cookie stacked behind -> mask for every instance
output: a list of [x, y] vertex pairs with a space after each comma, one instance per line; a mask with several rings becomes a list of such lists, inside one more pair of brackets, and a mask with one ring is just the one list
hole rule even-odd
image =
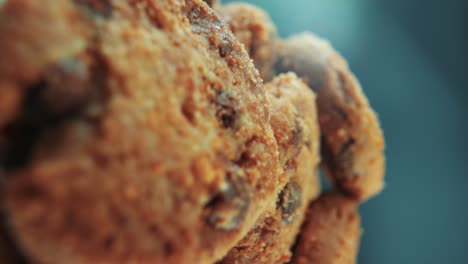
[[315, 101], [315, 95], [298, 77], [291, 73], [285, 75], [281, 75], [265, 85], [270, 108], [270, 121], [280, 152], [280, 162], [282, 173], [286, 175], [287, 182], [279, 183], [283, 186], [276, 200], [270, 201], [268, 208], [250, 231], [226, 256], [220, 263], [283, 263], [289, 261], [291, 256], [291, 246], [294, 242], [304, 219], [304, 215], [309, 202], [317, 198], [320, 192], [320, 185], [317, 173], [317, 168], [319, 161], [319, 135]]
[[244, 45], [259, 69], [263, 79], [268, 80], [281, 73], [293, 72], [303, 79], [311, 89], [315, 92], [317, 97], [318, 117], [322, 139], [321, 154], [323, 158], [323, 168], [336, 187], [359, 200], [366, 200], [382, 191], [385, 165], [383, 134], [376, 114], [371, 107], [356, 78], [350, 70], [346, 61], [328, 42], [309, 32], [294, 35], [285, 40], [277, 38], [275, 27], [266, 13], [257, 7], [242, 3], [232, 3], [221, 6], [216, 9], [228, 24], [235, 35]]
[[[232, 3], [215, 7], [228, 24], [235, 35], [244, 45], [259, 69], [264, 80], [269, 80], [282, 73], [293, 72], [303, 79], [316, 94], [317, 102], [318, 122], [320, 126], [322, 167], [334, 186], [333, 194], [325, 194], [311, 205], [298, 239], [294, 247], [293, 263], [354, 263], [357, 257], [360, 234], [359, 219], [357, 208], [360, 201], [366, 200], [380, 192], [383, 187], [384, 167], [384, 144], [383, 135], [376, 115], [370, 106], [358, 82], [348, 67], [347, 63], [329, 43], [310, 33], [304, 33], [293, 36], [285, 40], [279, 39], [272, 22], [264, 11], [252, 5], [240, 3]], [[278, 258], [264, 259], [260, 263], [276, 263]], [[247, 263], [239, 253], [239, 258], [231, 262]], [[276, 252], [277, 248], [271, 246], [271, 252]], [[270, 256], [276, 253], [262, 253]], [[327, 220], [331, 224], [324, 224]]]

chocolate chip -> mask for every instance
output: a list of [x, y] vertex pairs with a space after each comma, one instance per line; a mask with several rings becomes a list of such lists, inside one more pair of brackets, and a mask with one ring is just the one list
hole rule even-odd
[[235, 161], [233, 162], [237, 165], [244, 168], [251, 167], [255, 166], [256, 164], [255, 159], [252, 158], [252, 154], [247, 150], [243, 152], [242, 152], [239, 158]]
[[291, 134], [290, 139], [287, 145], [280, 147], [281, 151], [280, 156], [281, 154], [281, 158], [285, 163], [284, 169], [293, 170], [297, 168], [297, 158], [300, 154], [303, 146], [305, 145], [303, 128], [300, 121], [299, 117], [296, 117], [295, 122], [294, 129], [290, 132]]
[[[328, 144], [326, 138], [322, 136], [321, 139], [321, 153], [325, 164], [333, 173], [333, 177], [345, 177], [352, 172], [352, 168], [353, 156], [352, 147], [355, 143], [355, 140], [352, 138], [350, 138], [341, 145], [339, 151], [334, 151], [332, 147]], [[339, 184], [339, 181], [336, 183]]]
[[194, 124], [196, 123], [196, 114], [195, 116], [196, 107], [194, 99], [192, 97], [188, 97], [190, 98], [185, 99], [181, 107], [181, 111], [183, 115], [189, 122], [189, 123]]
[[300, 145], [302, 143], [303, 139], [303, 128], [299, 120], [299, 117], [296, 117], [295, 124], [294, 137], [294, 144], [296, 145]]
[[50, 66], [44, 72], [41, 78], [28, 86], [25, 90], [27, 91], [23, 103], [21, 111], [17, 119], [5, 126], [0, 133], [0, 164], [6, 170], [11, 170], [21, 168], [31, 159], [36, 143], [46, 129], [57, 127], [65, 121], [76, 117], [78, 114], [83, 113], [87, 105], [92, 101], [98, 101], [100, 102], [104, 100], [104, 92], [106, 69], [104, 64], [97, 60], [94, 66], [77, 57], [67, 59]]
[[346, 156], [353, 144], [354, 146], [355, 142], [354, 138], [350, 138], [344, 143], [343, 143], [338, 154], [339, 157]]
[[31, 85], [31, 87], [27, 90], [31, 91], [27, 99], [27, 103], [26, 107], [29, 111], [29, 117], [38, 122], [59, 119], [63, 117], [79, 110], [90, 100], [92, 93], [92, 84], [91, 75], [89, 71], [88, 65], [81, 60], [76, 58], [71, 58], [61, 62], [47, 70], [42, 79]]
[[218, 48], [220, 56], [223, 58], [224, 58], [229, 55], [232, 51], [232, 44], [227, 40], [223, 40], [221, 44], [220, 44]]
[[167, 257], [174, 255], [175, 252], [176, 254], [176, 249], [175, 244], [169, 241], [165, 241], [167, 242], [164, 242], [163, 247], [164, 251], [164, 255]]
[[228, 92], [221, 91], [218, 95], [216, 99], [217, 109], [216, 115], [221, 124], [223, 128], [235, 128], [237, 121], [238, 117], [239, 107], [238, 103], [235, 97], [227, 93]]
[[294, 131], [293, 130], [292, 143], [293, 147], [295, 148], [294, 152], [294, 156], [295, 158], [299, 154], [304, 141], [304, 133], [303, 128], [300, 121], [299, 117], [296, 117]]
[[239, 167], [244, 168], [254, 167], [257, 166], [258, 161], [254, 156], [252, 152], [252, 148], [256, 148], [255, 147], [259, 142], [259, 140], [257, 136], [252, 136], [251, 138], [247, 139], [244, 143], [244, 151], [240, 153], [239, 158], [233, 161], [233, 163]]
[[251, 192], [250, 187], [246, 181], [242, 176], [240, 172], [240, 167], [234, 166], [228, 170], [226, 179], [227, 187], [212, 199], [206, 206], [207, 212], [207, 222], [214, 228], [226, 231], [233, 230], [239, 228], [246, 215], [250, 202]]
[[301, 186], [294, 182], [288, 182], [281, 192], [277, 203], [282, 215], [282, 219], [285, 224], [289, 224], [295, 221], [298, 215], [297, 210], [302, 204], [302, 193]]
[[111, 17], [112, 15], [113, 10], [112, 5], [110, 0], [74, 0], [74, 2], [80, 5], [84, 6], [93, 13], [101, 16], [107, 18]]
[[334, 159], [334, 163], [339, 171], [341, 171], [340, 174], [345, 173], [343, 174], [348, 174], [353, 171], [351, 170], [353, 159], [353, 153], [352, 148], [355, 143], [355, 139], [350, 137], [347, 141], [342, 144], [339, 151]]
[[115, 242], [115, 236], [113, 235], [108, 235], [105, 239], [103, 245], [104, 243], [104, 248], [108, 250], [111, 249]]
[[0, 164], [6, 171], [22, 167], [25, 164], [32, 158], [33, 145], [34, 146], [40, 133], [40, 129], [33, 125], [25, 123], [16, 123], [6, 127], [3, 131], [4, 135], [4, 140], [0, 141]]
[[192, 1], [187, 1], [186, 4], [186, 8], [185, 8], [187, 16], [192, 27], [191, 26], [192, 31], [198, 34], [204, 32], [208, 32], [208, 31], [210, 27], [208, 17], [207, 19], [206, 14], [202, 9], [200, 5], [196, 4]]
[[341, 121], [346, 121], [348, 119], [348, 115], [347, 114], [342, 108], [342, 107], [335, 105], [332, 106], [332, 110], [336, 115], [337, 116], [338, 116]]

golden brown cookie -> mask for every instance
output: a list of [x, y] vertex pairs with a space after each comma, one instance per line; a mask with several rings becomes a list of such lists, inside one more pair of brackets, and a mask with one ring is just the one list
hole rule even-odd
[[[293, 74], [280, 76], [264, 88], [260, 76], [244, 48], [250, 53], [262, 76], [268, 81], [274, 74], [294, 70], [317, 92], [319, 121], [323, 139], [322, 153], [329, 174], [338, 187], [357, 198], [366, 199], [380, 190], [383, 183], [383, 139], [376, 117], [345, 62], [330, 46], [314, 36], [304, 35], [294, 37], [284, 42], [276, 41], [276, 31], [267, 14], [250, 5], [234, 4], [220, 7], [217, 1], [187, 0], [65, 0], [53, 1], [15, 0], [0, 3], [0, 49], [4, 55], [0, 61], [0, 152], [1, 204], [5, 203], [6, 224], [0, 226], [0, 262], [25, 256], [35, 263], [211, 263], [222, 259], [222, 263], [281, 263], [291, 260], [290, 249], [298, 233], [308, 202], [319, 194], [319, 184], [315, 169], [318, 162], [319, 131], [313, 93]], [[359, 244], [359, 218], [354, 208], [358, 202], [337, 194], [329, 194], [312, 204], [292, 262], [310, 261], [320, 263], [353, 263]], [[233, 30], [234, 34], [209, 6], [218, 10]], [[21, 252], [9, 254], [18, 248]]]
[[0, 62], [0, 83], [8, 83], [22, 92], [20, 112], [8, 118], [1, 130], [5, 136], [7, 160], [2, 162], [5, 170], [5, 204], [11, 231], [26, 256], [37, 263], [211, 263], [225, 255], [252, 227], [281, 190], [280, 182], [286, 182], [286, 175], [280, 172], [278, 147], [269, 122], [269, 107], [260, 77], [248, 55], [228, 28], [209, 7], [200, 0], [134, 0], [120, 1], [66, 0], [52, 1], [17, 0], [6, 2], [0, 11], [0, 48], [5, 55]]
[[270, 122], [279, 146], [280, 156], [280, 163], [288, 182], [277, 183], [283, 187], [277, 198], [270, 202], [269, 207], [252, 229], [228, 254], [220, 263], [284, 263], [289, 261], [291, 256], [290, 249], [294, 242], [304, 218], [305, 211], [310, 201], [318, 196], [320, 191], [320, 185], [317, 173], [317, 166], [319, 162], [319, 132], [314, 94], [307, 85], [294, 74], [286, 74], [277, 77], [265, 86], [269, 102], [271, 115]]
[[276, 28], [266, 13], [257, 7], [246, 4], [234, 3], [217, 8], [222, 17], [228, 22], [234, 34], [245, 46], [258, 68], [263, 79], [268, 81], [277, 74], [291, 71], [302, 77], [317, 94], [320, 125], [323, 137], [322, 152], [325, 167], [330, 177], [339, 188], [363, 200], [370, 198], [383, 188], [384, 166], [384, 142], [382, 132], [379, 126], [378, 120], [358, 82], [350, 70], [345, 60], [325, 41], [310, 33], [305, 33], [294, 36], [284, 41], [277, 39]]
[[323, 194], [318, 200], [313, 202], [307, 212], [306, 219], [296, 246], [294, 251], [294, 255], [291, 264], [297, 264], [323, 263], [332, 264], [351, 264], [356, 263], [361, 232], [360, 223], [360, 218], [357, 209], [358, 201], [336, 193]]
[[264, 80], [271, 80], [274, 76], [272, 70], [272, 66], [275, 58], [274, 47], [274, 43], [277, 37], [276, 27], [274, 25], [269, 16], [264, 10], [252, 5], [244, 3], [228, 3], [230, 4], [221, 5], [215, 8], [226, 22], [236, 37], [245, 47], [251, 57]]
[[384, 138], [376, 114], [372, 109], [358, 82], [349, 69], [345, 60], [333, 49], [329, 43], [310, 33], [304, 33], [292, 37], [278, 44], [275, 50], [279, 53], [274, 68], [277, 73], [292, 71], [304, 79], [317, 95], [319, 122], [322, 135], [322, 156], [327, 173], [333, 181], [335, 185], [350, 194], [362, 200], [368, 199], [382, 190], [384, 183]]

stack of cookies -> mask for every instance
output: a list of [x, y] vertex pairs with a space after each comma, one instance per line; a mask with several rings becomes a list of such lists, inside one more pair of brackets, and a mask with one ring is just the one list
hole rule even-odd
[[[302, 33], [285, 40], [280, 39], [268, 15], [256, 7], [240, 3], [223, 5], [216, 1], [188, 0], [0, 0], [0, 170], [1, 184], [0, 263], [71, 263], [354, 263], [358, 252], [361, 229], [357, 206], [382, 190], [384, 170], [384, 140], [377, 118], [346, 62], [327, 42], [310, 33]], [[334, 186], [331, 191], [322, 194], [318, 173], [320, 166]]]

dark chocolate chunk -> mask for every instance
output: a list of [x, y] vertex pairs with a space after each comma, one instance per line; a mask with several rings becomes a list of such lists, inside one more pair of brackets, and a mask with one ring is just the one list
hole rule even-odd
[[227, 183], [227, 187], [212, 199], [206, 206], [207, 212], [207, 221], [214, 228], [226, 231], [234, 230], [240, 227], [241, 224], [244, 219], [250, 204], [251, 190], [245, 179], [240, 174], [240, 168], [236, 166], [232, 166], [228, 171], [226, 179]]
[[229, 55], [232, 51], [232, 45], [227, 41], [223, 41], [219, 46], [219, 53], [222, 58], [223, 58]]
[[290, 182], [286, 184], [286, 185], [280, 193], [279, 198], [277, 202], [278, 207], [282, 214], [282, 219], [284, 223], [289, 224], [295, 221], [298, 215], [297, 209], [301, 206], [302, 202], [302, 190], [300, 185], [294, 182]]
[[40, 129], [35, 126], [25, 123], [18, 123], [16, 124], [10, 125], [4, 129], [3, 134], [4, 132], [5, 139], [0, 142], [0, 165], [7, 171], [13, 169], [20, 168], [29, 161], [32, 157], [33, 146], [34, 146], [40, 133]]
[[37, 141], [46, 129], [58, 127], [67, 120], [73, 119], [84, 113], [87, 106], [92, 102], [105, 101], [106, 66], [102, 60], [96, 60], [95, 64], [90, 63], [78, 57], [73, 57], [50, 66], [46, 69], [40, 79], [28, 85], [26, 89], [27, 93], [23, 101], [21, 111], [17, 119], [6, 125], [0, 132], [0, 164], [6, 171], [20, 168], [27, 164], [31, 158]]
[[349, 151], [350, 151], [351, 147], [355, 144], [355, 140], [352, 138], [350, 138], [341, 146], [340, 151], [338, 154], [339, 158], [340, 157], [346, 156]]
[[348, 117], [347, 113], [341, 108], [343, 107], [337, 106], [336, 104], [332, 106], [332, 110], [335, 115], [338, 116], [339, 119], [344, 122], [347, 121]]
[[352, 146], [355, 144], [355, 140], [353, 138], [349, 138], [344, 144], [342, 144], [338, 152], [332, 150], [331, 146], [327, 142], [325, 137], [321, 136], [321, 145], [322, 147], [321, 152], [324, 162], [325, 166], [329, 168], [330, 171], [333, 171], [333, 177], [338, 177], [342, 175], [348, 175], [351, 171], [353, 156]]
[[29, 89], [31, 92], [27, 98], [26, 107], [29, 111], [28, 116], [35, 121], [39, 122], [59, 119], [66, 115], [80, 110], [91, 99], [93, 86], [91, 75], [89, 71], [88, 65], [81, 60], [76, 58], [72, 58], [61, 62], [48, 70], [42, 79], [33, 84]]
[[293, 158], [295, 158], [300, 154], [301, 148], [303, 144], [304, 140], [304, 131], [299, 117], [296, 117], [295, 121], [295, 125], [292, 138], [292, 145], [294, 149], [293, 152], [294, 150]]
[[227, 93], [228, 92], [221, 91], [216, 98], [217, 110], [216, 116], [220, 121], [223, 128], [228, 128], [235, 129], [236, 125], [238, 119], [239, 105], [235, 97]]

